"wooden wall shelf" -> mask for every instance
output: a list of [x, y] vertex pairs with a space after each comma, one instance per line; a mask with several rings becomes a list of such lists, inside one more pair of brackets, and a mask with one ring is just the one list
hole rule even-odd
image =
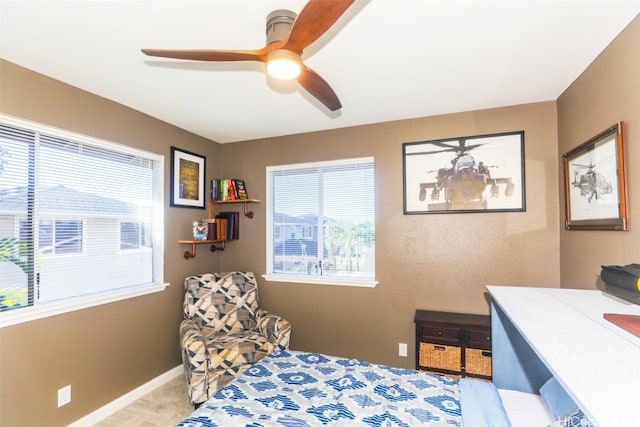
[[210, 201], [209, 212], [209, 217], [212, 218], [215, 216], [213, 210], [213, 205], [226, 204], [235, 204], [242, 203], [244, 206], [244, 215], [250, 219], [254, 217], [254, 212], [248, 209], [248, 203], [261, 203], [261, 200], [257, 199], [236, 199], [234, 200], [220, 200]]
[[[211, 244], [210, 252], [220, 251], [224, 250], [226, 240], [178, 240], [179, 244], [191, 244], [191, 251], [185, 251], [183, 254], [184, 259], [187, 260], [196, 256], [196, 249], [197, 245], [206, 244]], [[238, 199], [234, 200], [210, 200], [208, 212], [210, 218], [215, 218], [216, 212], [216, 205], [231, 204], [244, 204], [244, 215], [248, 218], [252, 219], [254, 217], [254, 213], [248, 209], [248, 204], [253, 203], [261, 203], [261, 201], [257, 199]]]
[[211, 246], [210, 251], [214, 252], [218, 250], [224, 250], [225, 244], [226, 241], [222, 240], [179, 240], [178, 243], [183, 244], [191, 244], [192, 246], [191, 251], [185, 251], [183, 255], [184, 259], [187, 260], [191, 258], [196, 256], [196, 249], [197, 245], [202, 244], [210, 244]]

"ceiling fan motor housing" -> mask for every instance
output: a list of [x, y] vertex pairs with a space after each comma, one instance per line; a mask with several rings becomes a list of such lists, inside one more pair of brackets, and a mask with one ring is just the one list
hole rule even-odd
[[279, 9], [272, 12], [267, 16], [266, 33], [267, 40], [266, 41], [267, 45], [284, 39], [288, 36], [292, 25], [298, 15], [290, 10]]

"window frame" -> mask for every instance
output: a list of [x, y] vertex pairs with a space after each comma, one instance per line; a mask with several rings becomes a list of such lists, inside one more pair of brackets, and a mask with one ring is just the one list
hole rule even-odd
[[[273, 262], [274, 233], [273, 212], [274, 190], [272, 184], [272, 174], [278, 171], [298, 169], [313, 168], [347, 165], [352, 165], [358, 163], [369, 162], [373, 164], [375, 169], [374, 157], [363, 157], [361, 158], [352, 158], [336, 160], [272, 166], [266, 166], [266, 272], [262, 277], [267, 281], [291, 283], [354, 287], [375, 288], [379, 282], [375, 277], [376, 273], [375, 268], [375, 258], [374, 261], [374, 279], [366, 278], [312, 275], [298, 275], [278, 273], [274, 273]], [[374, 232], [377, 223], [374, 214]], [[377, 203], [374, 191], [374, 206]], [[282, 230], [279, 230], [280, 237], [282, 237]], [[375, 184], [375, 173], [374, 175], [374, 186]]]
[[[27, 129], [36, 133], [45, 134], [78, 142], [97, 146], [124, 154], [142, 156], [157, 163], [154, 173], [154, 180], [158, 194], [154, 194], [153, 217], [157, 220], [149, 227], [154, 237], [154, 248], [143, 247], [139, 248], [156, 251], [152, 265], [153, 281], [121, 288], [102, 291], [54, 301], [48, 301], [18, 308], [0, 311], [0, 329], [22, 323], [96, 306], [163, 291], [169, 284], [164, 281], [164, 195], [165, 155], [159, 154], [130, 146], [72, 132], [8, 115], [0, 113], [0, 124], [7, 126]], [[52, 253], [42, 255], [47, 257], [70, 256], [78, 256], [83, 255], [86, 247], [86, 220], [81, 218], [72, 220], [81, 220], [83, 237], [82, 252], [78, 253], [58, 254]], [[54, 218], [49, 216], [37, 219], [55, 220], [71, 220], [72, 218]], [[20, 227], [20, 218], [17, 218], [16, 227]]]

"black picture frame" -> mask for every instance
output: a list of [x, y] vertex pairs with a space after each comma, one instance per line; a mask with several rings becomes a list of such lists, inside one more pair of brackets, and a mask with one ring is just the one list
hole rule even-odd
[[181, 207], [201, 209], [205, 209], [205, 187], [206, 165], [206, 157], [197, 154], [192, 152], [175, 147], [171, 147], [170, 182], [170, 207]]
[[526, 210], [524, 144], [524, 131], [509, 132], [404, 143], [402, 147], [403, 165], [403, 211], [405, 215], [415, 214], [470, 213], [493, 212], [521, 212]]
[[621, 121], [611, 126], [563, 155], [564, 190], [565, 196], [565, 230], [596, 230], [625, 231], [629, 230], [627, 194], [625, 145], [623, 128], [625, 123]]

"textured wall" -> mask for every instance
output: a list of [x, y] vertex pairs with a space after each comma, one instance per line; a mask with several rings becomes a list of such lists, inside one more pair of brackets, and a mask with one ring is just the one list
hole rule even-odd
[[[416, 308], [488, 314], [489, 308], [484, 291], [487, 284], [559, 286], [559, 227], [556, 108], [554, 101], [513, 107], [386, 123], [270, 139], [221, 145], [222, 175], [244, 177], [251, 197], [263, 198], [265, 194], [265, 166], [353, 157], [373, 156], [375, 161], [377, 202], [376, 209], [376, 264], [378, 285], [375, 289], [266, 282], [259, 276], [265, 273], [265, 204], [253, 206], [256, 212], [255, 219], [242, 219], [241, 240], [230, 245], [221, 258], [222, 269], [242, 268], [253, 270], [260, 279], [262, 304], [293, 321], [292, 345], [295, 349], [321, 351], [330, 354], [358, 357], [399, 366], [414, 367], [414, 338], [413, 317]], [[443, 138], [525, 130], [527, 212], [498, 213], [403, 215], [402, 143]], [[398, 342], [409, 343], [409, 358], [398, 357]]]
[[[603, 231], [560, 231], [561, 257], [561, 283], [563, 287], [592, 289], [603, 286], [598, 277], [602, 265], [636, 263], [640, 262], [640, 183], [638, 170], [640, 156], [640, 17], [636, 17], [629, 25], [566, 91], [558, 98], [558, 156], [562, 155], [619, 121], [625, 121], [628, 196], [631, 230], [623, 232]], [[563, 188], [560, 194], [562, 204], [564, 195]], [[560, 222], [563, 229], [564, 214]]]
[[[0, 425], [7, 427], [67, 425], [180, 364], [178, 329], [181, 313], [183, 279], [187, 275], [217, 268], [218, 257], [207, 254], [186, 262], [181, 256], [185, 248], [176, 241], [191, 235], [191, 221], [206, 215], [204, 210], [168, 207], [170, 145], [174, 145], [209, 157], [207, 173], [210, 177], [217, 175], [218, 145], [115, 103], [34, 73], [4, 61], [0, 61], [0, 112], [75, 132], [140, 148], [165, 155], [165, 282], [172, 284], [163, 292], [47, 318], [0, 329]], [[72, 384], [72, 403], [57, 409], [57, 388]]]

